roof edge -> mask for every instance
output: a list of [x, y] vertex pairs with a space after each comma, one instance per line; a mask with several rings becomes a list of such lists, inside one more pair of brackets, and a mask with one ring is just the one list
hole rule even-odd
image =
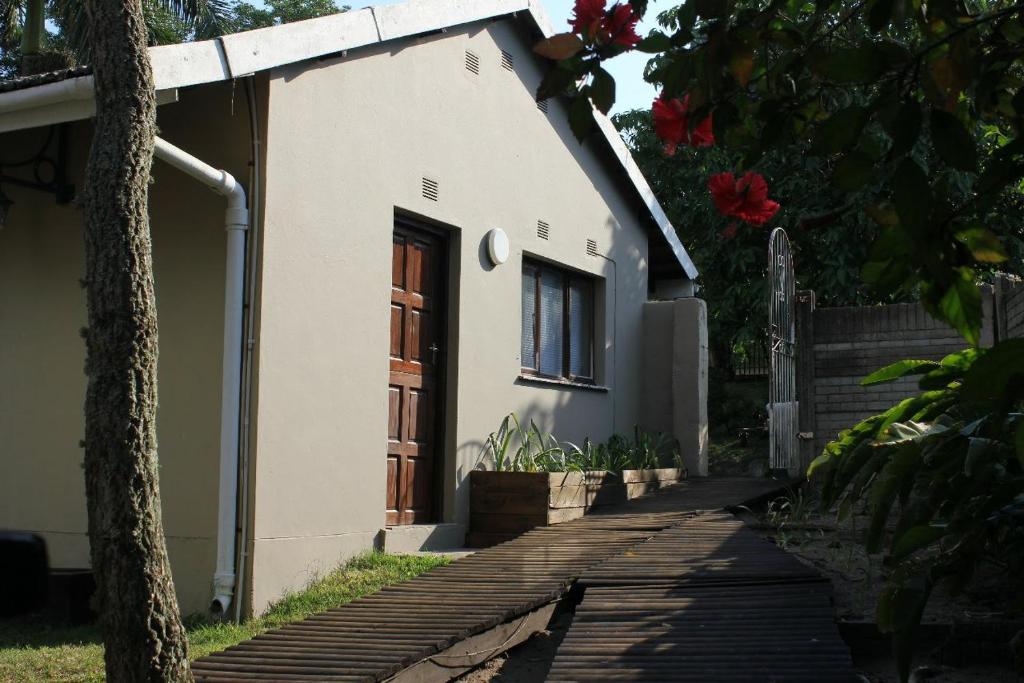
[[[212, 40], [153, 47], [149, 49], [156, 91], [162, 91], [238, 78], [277, 67], [456, 26], [524, 12], [543, 36], [549, 37], [556, 32], [540, 0], [409, 0], [401, 4], [371, 7], [303, 21], [228, 35]], [[695, 279], [698, 272], [676, 232], [617, 130], [608, 117], [595, 109], [593, 113], [597, 125], [687, 277]], [[83, 76], [71, 84], [47, 84], [0, 94], [0, 120], [8, 113], [27, 110], [26, 102], [36, 102], [32, 106], [59, 105], [69, 99], [82, 99], [82, 85], [92, 85], [92, 76]], [[43, 87], [55, 96], [42, 102], [38, 98]], [[18, 117], [22, 122], [6, 127], [0, 124], [0, 130], [11, 130], [23, 126], [24, 117]]]

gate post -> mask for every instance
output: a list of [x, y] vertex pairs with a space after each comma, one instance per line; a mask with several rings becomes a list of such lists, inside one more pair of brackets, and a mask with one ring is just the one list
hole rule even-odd
[[814, 313], [816, 301], [814, 290], [801, 290], [796, 293], [795, 313], [796, 325], [796, 377], [798, 409], [798, 444], [800, 475], [805, 474], [810, 463], [816, 455], [815, 450], [816, 415], [814, 347]]

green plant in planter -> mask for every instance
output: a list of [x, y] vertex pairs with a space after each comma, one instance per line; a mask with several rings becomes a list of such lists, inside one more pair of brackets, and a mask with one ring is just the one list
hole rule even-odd
[[635, 426], [632, 441], [621, 435], [614, 434], [604, 443], [593, 443], [588, 437], [579, 445], [569, 442], [560, 442], [551, 434], [542, 432], [532, 420], [527, 428], [513, 412], [502, 419], [499, 429], [487, 436], [485, 456], [490, 458], [496, 471], [529, 472], [601, 471], [618, 472], [628, 469], [649, 469], [672, 466], [683, 469], [682, 459], [675, 440], [662, 433], [651, 435]]
[[652, 435], [642, 431], [637, 424], [634, 428], [634, 439], [630, 466], [634, 469], [653, 469], [674, 465], [678, 460], [678, 449], [676, 440], [661, 432]]
[[610, 444], [593, 443], [589, 438], [585, 438], [581, 447], [571, 442], [564, 442], [568, 448], [567, 452], [573, 464], [572, 470], [583, 471], [598, 471], [617, 472], [628, 468], [628, 459], [624, 450], [611, 448]]
[[502, 421], [497, 431], [490, 434], [486, 441], [486, 454], [492, 459], [496, 471], [528, 472], [549, 471], [564, 471], [567, 464], [566, 454], [552, 435], [542, 433], [532, 420], [528, 428], [522, 425], [515, 413], [510, 413]]

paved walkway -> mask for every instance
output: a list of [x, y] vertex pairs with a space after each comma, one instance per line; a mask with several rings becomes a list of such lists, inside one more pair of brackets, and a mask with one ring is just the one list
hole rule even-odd
[[[838, 640], [825, 583], [783, 552], [744, 529], [730, 515], [697, 515], [700, 510], [717, 510], [777, 491], [780, 483], [759, 479], [722, 478], [691, 481], [569, 523], [535, 529], [512, 541], [485, 550], [343, 606], [275, 630], [193, 663], [197, 681], [319, 681], [444, 680], [523, 640], [543, 627], [554, 606], [579, 579], [586, 591], [572, 627], [556, 657], [550, 680], [723, 680], [853, 680], [848, 653]], [[694, 626], [693, 618], [717, 628]]]

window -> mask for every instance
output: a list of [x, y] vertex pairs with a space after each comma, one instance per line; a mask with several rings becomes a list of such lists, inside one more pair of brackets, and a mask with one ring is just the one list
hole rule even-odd
[[584, 382], [593, 382], [594, 288], [592, 279], [552, 267], [531, 262], [523, 262], [522, 303], [521, 365], [525, 373]]

